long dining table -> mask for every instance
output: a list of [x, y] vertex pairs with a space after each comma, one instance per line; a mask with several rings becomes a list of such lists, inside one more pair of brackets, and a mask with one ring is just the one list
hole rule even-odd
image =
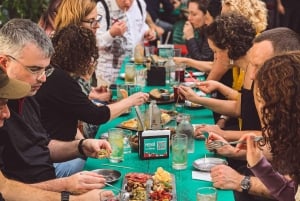
[[[128, 173], [135, 172], [154, 174], [159, 166], [172, 174], [175, 178], [176, 192], [176, 197], [172, 201], [196, 201], [196, 190], [200, 187], [212, 187], [212, 182], [196, 179], [192, 179], [192, 171], [196, 170], [193, 166], [193, 162], [199, 158], [210, 157], [221, 157], [219, 156], [215, 156], [214, 153], [210, 152], [206, 149], [204, 140], [195, 140], [195, 149], [194, 153], [188, 153], [188, 164], [186, 169], [182, 170], [174, 170], [172, 167], [172, 155], [171, 150], [169, 158], [157, 159], [141, 160], [137, 152], [133, 152], [124, 154], [124, 160], [119, 163], [111, 163], [107, 158], [103, 159], [87, 158], [84, 170], [107, 169], [112, 169], [121, 172], [121, 178], [113, 184], [115, 187], [122, 188], [124, 176]], [[203, 107], [195, 108], [184, 107], [183, 112], [191, 115], [191, 124], [214, 124], [212, 111]], [[133, 118], [136, 118], [136, 112], [132, 109], [130, 113], [114, 119], [105, 124], [101, 125], [97, 133], [96, 138], [101, 138], [101, 135], [108, 132], [107, 131], [111, 128], [117, 127], [120, 123]], [[233, 191], [227, 190], [217, 189], [217, 201], [234, 201]], [[174, 103], [167, 104], [160, 104], [159, 108], [167, 110], [175, 110]], [[141, 90], [148, 92], [155, 88], [165, 88], [162, 86], [146, 86]], [[124, 79], [120, 76], [117, 80], [117, 84], [124, 84]], [[129, 58], [122, 63], [121, 73], [123, 73], [125, 63], [129, 62]], [[107, 186], [106, 189], [112, 189], [111, 187]], [[142, 68], [144, 67], [138, 66], [136, 68]]]

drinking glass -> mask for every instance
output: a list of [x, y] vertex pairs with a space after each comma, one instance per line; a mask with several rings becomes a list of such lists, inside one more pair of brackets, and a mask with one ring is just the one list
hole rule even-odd
[[185, 64], [179, 64], [176, 66], [175, 75], [175, 80], [179, 82], [184, 82], [185, 74], [185, 68], [186, 68]]
[[136, 72], [135, 65], [131, 63], [127, 63], [129, 64], [126, 64], [125, 69], [125, 84], [134, 84], [135, 80], [135, 76]]
[[124, 138], [124, 154], [129, 153], [131, 153], [131, 147], [129, 143], [129, 139], [132, 135], [132, 131], [128, 130], [123, 130]]
[[136, 85], [143, 87], [145, 87], [146, 81], [146, 71], [143, 69], [136, 71], [136, 75], [135, 80]]
[[108, 130], [108, 142], [110, 143], [112, 150], [109, 160], [113, 163], [117, 163], [123, 161], [124, 155], [124, 134], [122, 129], [118, 128], [112, 128]]
[[137, 64], [143, 64], [144, 60], [144, 48], [142, 44], [137, 44], [134, 50], [134, 63]]
[[174, 48], [173, 53], [174, 57], [181, 57], [181, 49], [179, 48]]
[[183, 134], [176, 134], [172, 136], [172, 165], [173, 169], [179, 170], [186, 169], [187, 167], [187, 160], [188, 156], [187, 152], [188, 146], [188, 139], [187, 135]]
[[213, 187], [201, 187], [197, 189], [196, 193], [197, 201], [217, 201], [217, 192], [215, 188]]

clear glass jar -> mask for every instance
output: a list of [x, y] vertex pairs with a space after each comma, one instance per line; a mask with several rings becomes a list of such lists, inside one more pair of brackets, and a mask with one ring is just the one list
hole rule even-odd
[[182, 119], [178, 125], [176, 129], [176, 133], [179, 134], [184, 134], [188, 136], [188, 153], [194, 153], [194, 146], [195, 148], [194, 141], [194, 129], [190, 121], [190, 115], [186, 114], [182, 114]]
[[161, 112], [158, 106], [157, 105], [156, 100], [151, 100], [148, 110], [146, 112], [145, 120], [145, 124], [147, 129], [157, 130], [162, 129]]

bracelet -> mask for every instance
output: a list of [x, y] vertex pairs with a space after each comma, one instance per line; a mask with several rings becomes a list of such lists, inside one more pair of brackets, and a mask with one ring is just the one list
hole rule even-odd
[[78, 147], [78, 152], [84, 157], [86, 158], [87, 157], [84, 152], [82, 146], [82, 145], [84, 141], [85, 140], [87, 139], [81, 139], [78, 144], [78, 145], [77, 149]]

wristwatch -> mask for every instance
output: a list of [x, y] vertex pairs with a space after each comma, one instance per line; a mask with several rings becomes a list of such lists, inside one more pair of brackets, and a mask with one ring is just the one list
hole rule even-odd
[[243, 194], [244, 193], [248, 193], [249, 190], [251, 186], [250, 180], [250, 176], [245, 176], [241, 182], [240, 186], [241, 186]]
[[69, 201], [69, 199], [70, 193], [66, 191], [62, 191], [61, 194], [61, 201]]

